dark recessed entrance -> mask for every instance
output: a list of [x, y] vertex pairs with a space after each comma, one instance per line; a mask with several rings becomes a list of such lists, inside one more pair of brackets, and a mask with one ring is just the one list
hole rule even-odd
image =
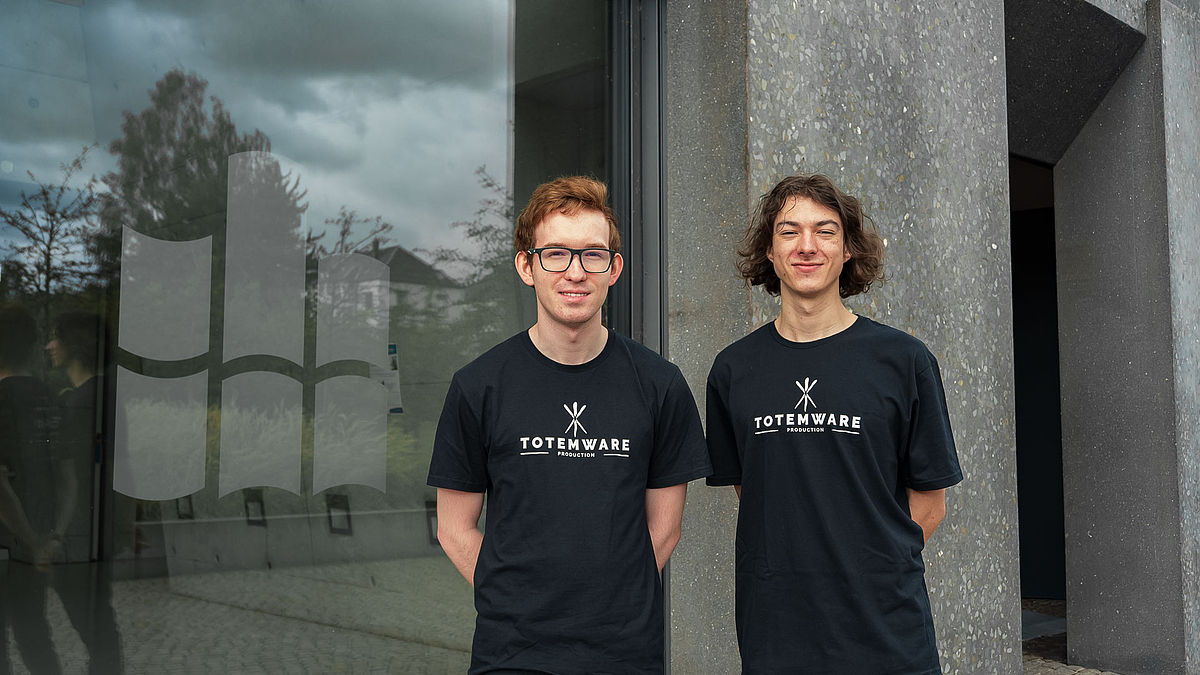
[[1070, 147], [1146, 37], [1084, 0], [1005, 0], [1006, 63], [1010, 173], [1014, 370], [1023, 635], [1025, 652], [1067, 663], [1066, 608], [1067, 580], [1059, 342], [1054, 167]]

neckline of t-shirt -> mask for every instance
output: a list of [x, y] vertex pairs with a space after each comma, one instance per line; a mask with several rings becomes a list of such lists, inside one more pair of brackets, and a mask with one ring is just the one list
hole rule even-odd
[[774, 320], [767, 322], [766, 327], [774, 340], [783, 346], [794, 349], [809, 349], [826, 345], [842, 340], [859, 330], [859, 326], [864, 326], [869, 319], [861, 315], [856, 315], [856, 319], [851, 325], [840, 331], [831, 335], [811, 341], [803, 342], [792, 341], [782, 336], [778, 331]]
[[601, 352], [594, 358], [582, 364], [563, 364], [553, 360], [541, 352], [532, 341], [527, 330], [523, 331], [519, 334], [522, 342], [535, 360], [557, 371], [571, 373], [585, 372], [599, 366], [609, 355], [613, 350], [618, 336], [611, 328], [605, 328], [608, 332], [607, 340]]

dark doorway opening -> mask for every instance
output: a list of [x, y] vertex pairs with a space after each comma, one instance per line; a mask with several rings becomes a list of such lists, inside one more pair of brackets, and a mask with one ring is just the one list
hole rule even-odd
[[1067, 663], [1067, 568], [1058, 323], [1054, 171], [1146, 37], [1086, 0], [1004, 0], [1010, 176], [1014, 371], [1023, 646], [1025, 654]]
[[1026, 651], [1057, 660], [1066, 660], [1066, 573], [1063, 476], [1059, 374], [1056, 263], [1052, 167], [1012, 155], [1009, 160], [1010, 186], [1014, 367], [1022, 619], [1022, 635]]
[[1022, 598], [1066, 600], [1063, 488], [1054, 217], [1052, 169], [1015, 157], [1010, 158], [1013, 320], [1014, 342], [1014, 374]]

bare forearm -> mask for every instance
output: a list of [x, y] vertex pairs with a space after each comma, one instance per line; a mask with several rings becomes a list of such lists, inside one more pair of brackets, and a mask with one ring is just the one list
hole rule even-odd
[[437, 492], [438, 538], [444, 551], [463, 577], [474, 586], [474, 575], [483, 539], [483, 533], [477, 528], [484, 503], [484, 494], [439, 488]]
[[673, 552], [680, 539], [684, 504], [686, 500], [686, 483], [662, 488], [648, 489], [646, 493], [646, 503], [647, 523], [658, 569], [662, 569]]
[[672, 554], [680, 539], [680, 529], [662, 528], [656, 531], [653, 527], [650, 530], [651, 539], [655, 556], [657, 568], [661, 571]]
[[38, 543], [38, 537], [32, 528], [11, 484], [7, 478], [7, 467], [0, 467], [0, 521], [21, 541], [32, 548]]
[[923, 492], [908, 488], [907, 491], [911, 518], [922, 528], [924, 543], [928, 541], [944, 518], [946, 513], [945, 502], [945, 490], [938, 490]]
[[482, 544], [483, 533], [476, 528], [470, 528], [453, 531], [447, 531], [443, 528], [438, 529], [438, 539], [444, 551], [463, 577], [474, 586], [474, 574]]

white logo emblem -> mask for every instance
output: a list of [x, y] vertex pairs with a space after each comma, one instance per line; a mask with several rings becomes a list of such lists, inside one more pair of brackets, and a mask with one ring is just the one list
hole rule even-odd
[[[315, 275], [307, 274], [302, 209], [282, 205], [274, 176], [301, 176], [303, 171], [269, 152], [249, 151], [228, 156], [227, 207], [207, 236], [189, 241], [167, 241], [123, 226], [119, 346], [129, 353], [192, 370], [183, 377], [168, 377], [151, 368], [144, 374], [117, 367], [115, 398], [127, 414], [114, 440], [113, 490], [141, 500], [171, 500], [196, 493], [207, 485], [206, 459], [214, 425], [219, 429], [220, 457], [216, 497], [244, 488], [269, 486], [300, 494], [307, 484], [314, 494], [339, 484], [359, 484], [386, 491], [388, 410], [400, 407], [374, 373], [390, 373], [389, 316], [389, 266], [377, 258], [354, 252], [320, 257]], [[211, 368], [245, 357], [272, 357], [266, 369], [221, 376], [218, 391], [209, 393]], [[360, 363], [359, 375], [318, 375], [320, 367], [333, 362]], [[213, 241], [224, 232], [224, 278], [212, 278]], [[211, 304], [223, 292], [224, 319], [210, 326]], [[304, 433], [311, 434], [312, 459], [302, 459]], [[219, 423], [209, 414], [214, 392], [221, 404]], [[315, 309], [316, 331], [305, 331], [306, 316]], [[173, 298], [168, 308], [154, 300], [162, 292]], [[315, 349], [315, 364], [305, 365], [306, 347]], [[308, 386], [315, 395], [310, 404], [303, 403]], [[179, 411], [168, 422], [161, 411]], [[311, 465], [311, 484], [301, 478]]]
[[817, 383], [817, 380], [813, 379], [805, 378], [804, 383], [797, 381], [795, 383], [802, 393], [802, 397], [793, 408], [799, 408], [804, 403], [804, 412], [807, 412], [807, 409], [810, 404], [815, 408], [816, 406], [815, 401], [811, 398], [810, 393]]
[[572, 432], [576, 438], [580, 432], [587, 434], [586, 430], [579, 421], [579, 417], [583, 413], [587, 406], [586, 405], [580, 406], [579, 402], [573, 402], [572, 407], [568, 407], [565, 403], [563, 406], [566, 411], [571, 417], [571, 423], [563, 433]]

